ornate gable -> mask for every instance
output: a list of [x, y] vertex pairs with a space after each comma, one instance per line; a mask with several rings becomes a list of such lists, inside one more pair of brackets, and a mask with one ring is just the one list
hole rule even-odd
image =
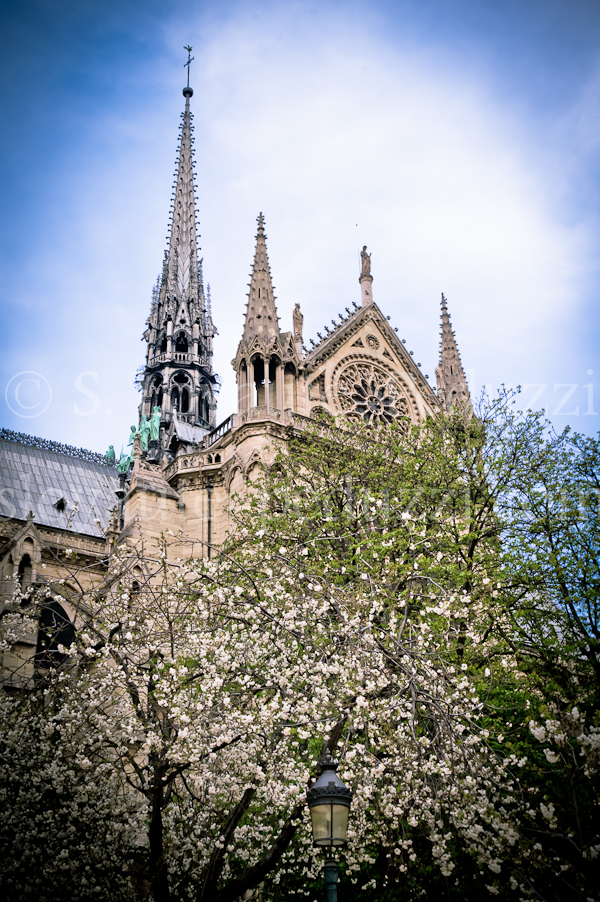
[[309, 354], [306, 361], [311, 371], [308, 380], [308, 413], [325, 409], [334, 414], [346, 414], [349, 418], [368, 422], [391, 422], [395, 420], [416, 423], [439, 408], [437, 398], [417, 365], [398, 338], [375, 303], [371, 302], [368, 306], [360, 308]]

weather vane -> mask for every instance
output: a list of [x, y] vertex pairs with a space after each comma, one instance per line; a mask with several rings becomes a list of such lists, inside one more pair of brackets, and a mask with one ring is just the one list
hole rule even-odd
[[184, 50], [188, 51], [188, 59], [184, 65], [185, 68], [186, 66], [188, 71], [187, 74], [187, 86], [189, 89], [189, 82], [190, 68], [191, 61], [195, 58], [191, 56], [192, 48], [191, 46], [184, 46]]

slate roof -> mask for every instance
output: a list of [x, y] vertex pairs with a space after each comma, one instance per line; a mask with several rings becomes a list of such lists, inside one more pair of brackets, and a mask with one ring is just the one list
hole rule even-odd
[[197, 444], [201, 443], [204, 437], [210, 430], [203, 427], [190, 424], [183, 422], [176, 418], [174, 418], [174, 427], [178, 438], [182, 441], [189, 443]]
[[[95, 521], [99, 520], [105, 529], [108, 525], [112, 510], [116, 503], [115, 492], [120, 481], [115, 469], [95, 462], [5, 439], [0, 439], [0, 516], [26, 521], [29, 511], [34, 513], [34, 522], [38, 525], [55, 527], [90, 536], [102, 537], [103, 533]], [[66, 511], [60, 512], [54, 505], [63, 497], [66, 503]], [[77, 510], [71, 521], [75, 502], [79, 502]]]

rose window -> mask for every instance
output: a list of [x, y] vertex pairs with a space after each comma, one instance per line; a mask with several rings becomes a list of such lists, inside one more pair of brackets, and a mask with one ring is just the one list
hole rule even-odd
[[339, 378], [337, 389], [341, 408], [349, 418], [369, 423], [389, 423], [410, 417], [407, 400], [401, 392], [396, 377], [371, 364], [357, 363], [345, 367]]

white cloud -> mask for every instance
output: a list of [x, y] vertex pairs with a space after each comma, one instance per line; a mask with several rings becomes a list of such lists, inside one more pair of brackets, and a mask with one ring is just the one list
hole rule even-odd
[[[235, 380], [230, 364], [242, 331], [246, 286], [252, 259], [256, 216], [261, 209], [266, 215], [269, 251], [282, 327], [290, 329], [293, 304], [301, 302], [308, 339], [359, 296], [357, 245], [367, 243], [373, 259], [374, 297], [430, 375], [437, 357], [439, 292], [446, 292], [464, 363], [475, 382], [586, 382], [578, 353], [585, 296], [589, 292], [592, 228], [589, 220], [562, 216], [561, 145], [544, 154], [544, 135], [500, 100], [484, 77], [477, 83], [447, 54], [440, 56], [408, 44], [392, 46], [379, 31], [380, 23], [345, 24], [341, 11], [313, 18], [280, 7], [261, 18], [238, 16], [209, 34], [172, 20], [165, 31], [175, 54], [187, 39], [198, 49], [192, 73], [202, 240], [206, 275], [213, 289], [214, 315], [220, 334], [215, 343], [216, 367], [224, 380], [219, 409], [221, 420], [236, 406]], [[171, 167], [174, 159], [183, 68], [174, 73], [163, 60], [150, 74], [157, 105], [148, 94], [108, 113], [95, 126], [100, 147], [73, 176], [62, 215], [69, 228], [61, 238], [49, 233], [31, 268], [44, 270], [50, 298], [70, 323], [67, 371], [54, 373], [65, 398], [61, 420], [64, 440], [99, 446], [125, 438], [138, 400], [130, 384], [144, 353], [139, 341], [165, 242]], [[97, 368], [101, 413], [85, 422], [68, 419], [76, 373]], [[173, 89], [158, 91], [161, 78]], [[21, 366], [18, 349], [10, 365]]]

